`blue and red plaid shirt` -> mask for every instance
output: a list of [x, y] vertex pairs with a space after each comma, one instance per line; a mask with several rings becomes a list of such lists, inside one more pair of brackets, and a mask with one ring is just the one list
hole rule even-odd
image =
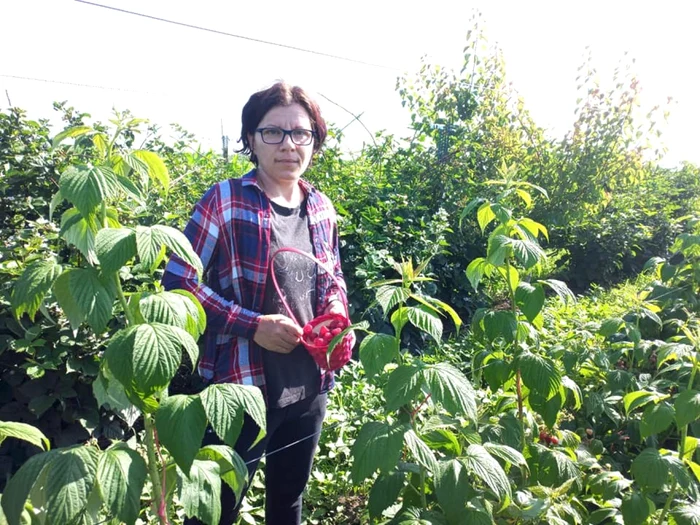
[[[197, 204], [184, 233], [201, 259], [204, 269], [204, 282], [198, 282], [195, 269], [176, 255], [170, 257], [162, 282], [165, 289], [183, 289], [192, 293], [199, 300], [207, 314], [207, 327], [203, 351], [198, 364], [198, 373], [208, 382], [229, 382], [258, 386], [265, 389], [262, 349], [253, 339], [263, 307], [270, 260], [271, 204], [257, 182], [255, 169], [240, 178], [227, 180], [214, 185]], [[338, 280], [344, 284], [340, 263], [336, 214], [330, 200], [306, 181], [298, 181], [307, 196], [306, 205], [314, 255], [327, 267], [333, 267]], [[319, 270], [316, 281], [316, 315], [321, 315], [331, 299], [345, 298], [346, 290], [340, 290], [325, 272]], [[333, 372], [325, 372], [320, 375], [321, 392], [327, 392], [334, 385]]]

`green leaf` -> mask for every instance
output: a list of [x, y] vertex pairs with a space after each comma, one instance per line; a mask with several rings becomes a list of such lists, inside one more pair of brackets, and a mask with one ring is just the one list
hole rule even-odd
[[148, 168], [148, 174], [151, 179], [158, 182], [166, 191], [170, 185], [170, 180], [167, 168], [165, 164], [159, 155], [153, 152], [145, 150], [135, 150], [130, 154], [146, 164]]
[[[443, 312], [448, 314], [452, 320], [455, 326], [456, 331], [459, 332], [462, 325], [462, 321], [457, 312], [451, 306], [444, 302], [438, 299], [432, 297], [426, 296], [420, 296], [422, 300], [428, 303], [432, 306]], [[411, 293], [411, 297], [415, 297], [417, 296]]]
[[537, 282], [547, 286], [552, 290], [567, 304], [572, 304], [576, 303], [576, 298], [567, 285], [563, 282], [558, 280], [551, 279], [547, 279], [537, 281]]
[[626, 414], [629, 415], [634, 410], [650, 402], [657, 400], [659, 396], [655, 392], [643, 391], [636, 391], [626, 394], [623, 399], [623, 402]]
[[483, 234], [485, 230], [489, 223], [493, 221], [496, 217], [496, 215], [492, 209], [491, 205], [488, 201], [480, 206], [477, 212], [477, 220], [482, 233]]
[[561, 376], [559, 372], [551, 359], [529, 352], [523, 352], [518, 359], [518, 365], [520, 369], [523, 382], [529, 389], [537, 392], [548, 400], [551, 397], [558, 392], [561, 387]]
[[385, 389], [386, 407], [388, 411], [395, 410], [412, 400], [420, 390], [423, 377], [421, 373], [423, 367], [420, 365], [413, 364], [400, 366], [390, 373]]
[[233, 491], [237, 500], [240, 500], [241, 495], [248, 482], [248, 470], [246, 464], [238, 453], [230, 447], [225, 445], [208, 445], [201, 448], [197, 454], [196, 459], [201, 460], [211, 460], [216, 462], [219, 466], [221, 478]]
[[165, 246], [194, 268], [200, 277], [203, 270], [201, 261], [192, 247], [188, 239], [179, 231], [171, 227], [160, 225], [155, 225], [150, 227], [138, 226], [136, 232], [137, 250], [142, 263], [153, 270], [161, 261], [164, 256], [163, 247]]
[[692, 459], [700, 441], [696, 438], [691, 436], [686, 436], [685, 445], [683, 451], [678, 451], [680, 455], [680, 460]]
[[484, 257], [478, 257], [471, 261], [466, 270], [466, 275], [475, 291], [477, 289], [484, 275], [488, 276], [490, 275], [492, 266]]
[[405, 425], [398, 425], [390, 426], [383, 422], [372, 421], [363, 425], [352, 448], [353, 462], [351, 476], [354, 484], [358, 484], [368, 478], [378, 469], [383, 473], [391, 472], [396, 466], [401, 455], [403, 440], [403, 436], [407, 429]]
[[37, 454], [25, 461], [19, 469], [6, 484], [1, 502], [2, 507], [9, 524], [18, 524], [22, 514], [28, 497], [32, 488], [46, 466], [50, 464], [57, 456], [57, 452], [52, 450], [48, 452]]
[[484, 361], [483, 375], [491, 390], [495, 392], [508, 380], [511, 375], [511, 367], [506, 361], [496, 358], [492, 358]]
[[524, 228], [536, 239], [540, 233], [548, 240], [549, 240], [548, 232], [545, 226], [529, 218], [525, 217], [518, 221], [518, 225]]
[[488, 241], [487, 248], [487, 262], [495, 266], [501, 266], [505, 264], [505, 260], [511, 251], [510, 246], [510, 238], [502, 234], [494, 235], [492, 234]]
[[515, 336], [518, 326], [517, 320], [512, 311], [496, 311], [490, 310], [484, 315], [483, 320], [484, 330], [489, 341], [496, 341], [499, 337], [503, 338], [505, 342], [514, 342]]
[[640, 427], [641, 439], [645, 439], [651, 435], [658, 434], [664, 431], [673, 423], [675, 415], [674, 408], [666, 401], [656, 404], [649, 404], [644, 411]]
[[94, 268], [69, 268], [56, 281], [54, 288], [54, 293], [61, 307], [71, 323], [71, 327], [75, 330], [85, 321], [92, 327], [95, 332], [100, 333], [106, 328], [107, 324], [112, 317], [115, 296], [113, 287], [105, 285], [104, 278]]
[[693, 390], [686, 390], [678, 395], [674, 402], [675, 416], [678, 428], [681, 429], [686, 425], [700, 419], [700, 392]]
[[52, 141], [52, 145], [54, 148], [61, 143], [64, 139], [69, 138], [75, 138], [89, 133], [94, 131], [92, 127], [83, 125], [76, 125], [68, 128], [57, 134]]
[[97, 232], [95, 240], [95, 249], [97, 257], [103, 270], [107, 272], [116, 272], [131, 259], [136, 256], [136, 236], [134, 230], [127, 228], [104, 228]]
[[[136, 390], [143, 399], [158, 392], [167, 386], [174, 375], [180, 363], [182, 347], [197, 345], [187, 332], [177, 327], [155, 323], [146, 323], [133, 326], [118, 332], [112, 338], [105, 353], [107, 363], [115, 378], [123, 384], [127, 392]], [[196, 348], [188, 352], [197, 352]]]
[[265, 435], [266, 427], [266, 408], [264, 399], [259, 388], [251, 386], [227, 383], [225, 384], [212, 384], [199, 394], [207, 417], [212, 427], [221, 440], [228, 445], [234, 446], [239, 435], [243, 420], [243, 411], [247, 412], [255, 422], [260, 430], [256, 442]]
[[366, 373], [367, 377], [372, 377], [377, 374], [382, 372], [387, 364], [391, 362], [396, 355], [398, 341], [394, 337], [387, 334], [375, 333], [371, 333], [362, 340], [359, 349], [359, 356]]
[[547, 399], [544, 394], [533, 390], [529, 391], [528, 401], [532, 409], [537, 413], [541, 415], [546, 426], [550, 428], [555, 426], [559, 413], [563, 407], [566, 399], [566, 394], [562, 385], [556, 393]]
[[407, 507], [404, 505], [396, 516], [390, 521], [391, 525], [447, 525], [445, 518], [439, 513], [420, 508], [411, 507]]
[[669, 472], [669, 465], [661, 456], [657, 449], [647, 448], [638, 455], [632, 463], [630, 471], [634, 479], [642, 488], [650, 490], [657, 490], [663, 487], [668, 478]]
[[[139, 302], [139, 309], [144, 320], [148, 322], [156, 322], [176, 326], [186, 331], [195, 339], [202, 334], [206, 325], [206, 316], [200, 304], [193, 295], [179, 289], [172, 292], [166, 291], [154, 294], [144, 295]], [[197, 362], [198, 353], [190, 356], [193, 364]]]
[[492, 456], [494, 456], [506, 462], [506, 470], [510, 465], [514, 465], [522, 469], [525, 473], [529, 471], [529, 468], [526, 460], [522, 453], [515, 449], [509, 446], [496, 443], [486, 442], [483, 445], [487, 452]]
[[185, 472], [189, 472], [193, 461], [199, 450], [206, 429], [207, 419], [200, 395], [173, 395], [162, 401], [155, 415], [156, 428], [161, 442], [168, 450], [179, 467]]
[[38, 429], [28, 424], [19, 422], [10, 422], [0, 421], [0, 446], [5, 439], [9, 437], [23, 440], [28, 442], [39, 448], [46, 450], [50, 450], [50, 444], [48, 438]]
[[505, 267], [498, 267], [497, 269], [500, 275], [506, 280], [509, 292], [512, 292], [516, 290], [520, 282], [520, 278], [519, 274], [517, 270], [514, 266], [509, 265]]
[[196, 517], [210, 525], [218, 525], [221, 515], [221, 503], [220, 499], [221, 489], [221, 481], [219, 464], [215, 461], [205, 460], [194, 460], [190, 469], [184, 474], [178, 477], [179, 487], [179, 497], [187, 517]]
[[94, 214], [88, 214], [86, 218], [79, 212], [77, 208], [73, 207], [62, 214], [60, 234], [68, 244], [75, 246], [86, 259], [89, 264], [96, 266], [99, 262], [95, 249], [95, 241], [96, 235], [100, 227]]
[[516, 304], [525, 316], [530, 322], [533, 322], [544, 306], [545, 296], [544, 290], [541, 284], [532, 285], [526, 282], [521, 282], [518, 287], [515, 293], [515, 298]]
[[643, 494], [636, 491], [633, 491], [626, 494], [623, 498], [620, 508], [625, 525], [639, 525], [645, 523], [647, 519], [655, 510], [653, 503]]
[[47, 466], [45, 488], [47, 492], [47, 515], [51, 517], [51, 525], [71, 525], [88, 504], [88, 498], [94, 487], [98, 459], [102, 452], [92, 446], [79, 446], [61, 450], [54, 460]]
[[512, 499], [512, 495], [510, 483], [502, 467], [498, 463], [488, 452], [483, 446], [476, 444], [472, 444], [466, 450], [464, 456], [459, 459], [469, 471], [473, 473], [491, 488], [501, 502], [505, 504]]
[[385, 316], [385, 318], [395, 306], [405, 303], [409, 297], [409, 291], [402, 287], [385, 285], [378, 288], [375, 294], [376, 301], [381, 306]]
[[691, 483], [691, 478], [684, 464], [676, 456], [669, 454], [662, 456], [662, 458], [668, 465], [671, 478], [676, 481], [683, 491], [687, 491]]
[[430, 310], [422, 306], [418, 307], [410, 307], [406, 308], [406, 314], [408, 319], [415, 327], [428, 334], [438, 343], [441, 342], [443, 327], [442, 322], [438, 316]]
[[109, 168], [105, 166], [74, 165], [65, 170], [60, 177], [59, 184], [62, 195], [78, 209], [84, 217], [91, 214], [97, 206], [107, 199], [118, 195], [120, 187], [116, 174]]
[[45, 296], [61, 273], [63, 268], [53, 260], [47, 261], [36, 261], [27, 266], [17, 281], [16, 281], [12, 290], [11, 303], [14, 315], [19, 318], [26, 312], [32, 320], [39, 309]]
[[424, 366], [423, 375], [434, 402], [440, 403], [452, 415], [462, 414], [472, 421], [477, 422], [476, 396], [473, 388], [466, 376], [451, 364], [442, 362], [437, 364]]
[[700, 504], [696, 503], [691, 504], [686, 504], [675, 507], [670, 513], [675, 520], [677, 525], [700, 525]]
[[400, 339], [400, 335], [403, 328], [408, 322], [407, 307], [403, 306], [400, 306], [392, 313], [390, 321], [395, 331], [396, 337]]
[[611, 336], [621, 331], [625, 324], [625, 322], [622, 318], [616, 317], [610, 318], [603, 321], [598, 331], [598, 334], [606, 338]]
[[435, 472], [437, 462], [434, 454], [425, 442], [415, 433], [413, 429], [408, 429], [404, 435], [404, 441], [409, 451], [416, 460], [418, 464], [420, 464], [431, 472]]
[[100, 456], [97, 467], [97, 479], [102, 498], [112, 515], [128, 525], [134, 524], [140, 513], [140, 498], [147, 475], [147, 467], [143, 458], [135, 451], [131, 449], [124, 443], [118, 442], [111, 446]]
[[467, 501], [468, 493], [465, 489], [469, 484], [468, 474], [464, 465], [458, 459], [449, 459], [438, 462], [434, 475], [435, 492], [440, 506], [443, 510], [451, 522], [456, 522], [465, 510]]
[[371, 519], [378, 519], [381, 515], [383, 511], [395, 503], [405, 483], [405, 473], [393, 471], [385, 474], [380, 474], [374, 482], [370, 490], [368, 506]]

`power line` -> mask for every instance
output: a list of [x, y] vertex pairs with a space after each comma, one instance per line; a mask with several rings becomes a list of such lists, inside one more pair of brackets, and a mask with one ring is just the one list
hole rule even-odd
[[4, 74], [0, 74], [0, 77], [9, 78], [32, 81], [66, 85], [89, 88], [106, 90], [127, 92], [151, 95], [162, 95], [162, 93], [156, 93], [132, 90], [123, 88], [95, 85], [71, 82], [49, 79]]
[[164, 22], [180, 26], [226, 36], [279, 47], [316, 55], [345, 61], [383, 69], [398, 71], [400, 70], [395, 67], [372, 63], [322, 52], [259, 39], [195, 25], [154, 16], [127, 10], [84, 0], [75, 0], [76, 2], [103, 8], [132, 15], [138, 16], [161, 22]]

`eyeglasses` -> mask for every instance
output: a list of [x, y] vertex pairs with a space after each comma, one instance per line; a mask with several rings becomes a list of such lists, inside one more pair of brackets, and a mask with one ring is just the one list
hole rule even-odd
[[289, 135], [293, 143], [297, 145], [303, 146], [311, 144], [316, 133], [313, 130], [301, 129], [288, 130], [275, 127], [267, 127], [265, 128], [259, 128], [254, 131], [261, 133], [261, 137], [264, 143], [269, 144], [279, 144], [283, 142], [285, 137]]

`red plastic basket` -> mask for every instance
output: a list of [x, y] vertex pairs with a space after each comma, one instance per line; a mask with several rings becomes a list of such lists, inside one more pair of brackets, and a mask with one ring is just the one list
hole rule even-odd
[[[335, 370], [341, 368], [350, 360], [355, 340], [353, 332], [349, 332], [334, 347], [329, 355], [328, 351], [330, 342], [350, 325], [347, 302], [343, 293], [339, 295], [345, 311], [345, 315], [335, 314], [324, 314], [316, 317], [307, 323], [303, 328], [302, 343], [322, 370]], [[303, 256], [313, 261], [325, 272], [329, 275], [340, 290], [341, 286], [333, 271], [326, 268], [324, 264], [311, 254], [292, 247], [283, 247], [274, 252], [271, 257], [271, 273], [274, 286], [289, 316], [295, 323], [299, 323], [279, 287], [274, 269], [274, 259], [280, 252], [291, 252]]]

